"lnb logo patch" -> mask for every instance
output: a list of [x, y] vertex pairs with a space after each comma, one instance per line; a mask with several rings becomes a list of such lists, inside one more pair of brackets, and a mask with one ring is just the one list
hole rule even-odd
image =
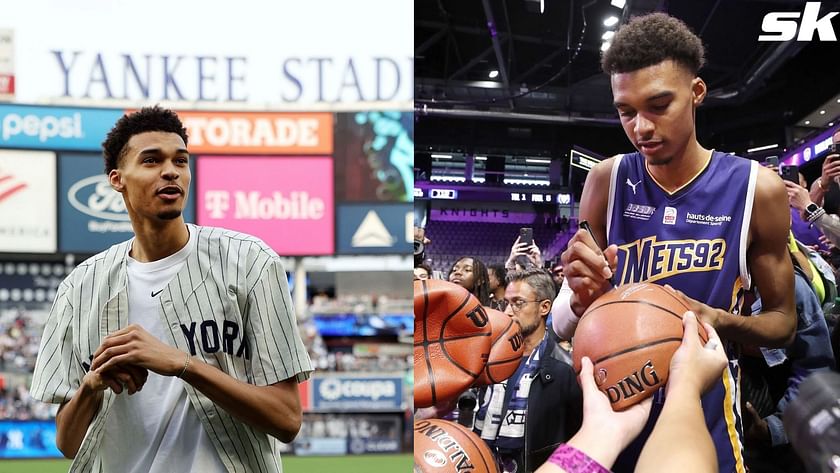
[[795, 39], [799, 41], [812, 41], [815, 31], [820, 41], [838, 41], [831, 21], [839, 12], [830, 12], [819, 18], [821, 2], [807, 2], [802, 13], [796, 12], [771, 12], [764, 16], [762, 23], [762, 32], [767, 34], [759, 35], [758, 41], [789, 41]]

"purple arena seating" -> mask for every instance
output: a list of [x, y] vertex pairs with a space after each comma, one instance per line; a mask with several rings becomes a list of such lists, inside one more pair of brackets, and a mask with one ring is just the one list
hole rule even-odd
[[[509, 255], [511, 247], [518, 235], [521, 227], [530, 225], [514, 223], [460, 222], [444, 221], [429, 221], [425, 232], [432, 242], [427, 248], [426, 256], [433, 269], [446, 275], [453, 264], [460, 256], [473, 256], [481, 260], [486, 264], [496, 263], [503, 264]], [[530, 224], [533, 229], [535, 242], [540, 249], [544, 260], [549, 261], [560, 256], [577, 228], [577, 221], [573, 220], [569, 225], [569, 230], [561, 231], [558, 224], [552, 222], [548, 226], [541, 222]]]

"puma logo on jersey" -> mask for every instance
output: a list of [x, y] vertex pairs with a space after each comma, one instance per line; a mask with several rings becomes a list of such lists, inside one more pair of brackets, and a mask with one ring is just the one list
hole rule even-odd
[[637, 182], [634, 184], [628, 177], [626, 180], [626, 184], [632, 188], [633, 190], [633, 194], [636, 195], [636, 186], [638, 186], [642, 181], [641, 179]]

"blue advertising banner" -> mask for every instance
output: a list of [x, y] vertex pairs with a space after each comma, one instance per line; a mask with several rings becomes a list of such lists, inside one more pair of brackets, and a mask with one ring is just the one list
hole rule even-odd
[[402, 403], [402, 377], [361, 377], [327, 376], [325, 377], [312, 377], [312, 410], [352, 410], [356, 411], [387, 410], [400, 410]]
[[306, 437], [295, 439], [294, 448], [295, 455], [301, 456], [320, 455], [347, 455], [347, 440], [343, 438]]
[[60, 107], [25, 106], [0, 104], [0, 146], [29, 149], [68, 150], [79, 150], [98, 151], [107, 133], [118, 119], [125, 113], [122, 109], [91, 109]]
[[414, 326], [414, 314], [332, 314], [324, 315], [314, 314], [313, 320], [320, 336], [338, 336], [342, 337], [361, 336], [378, 336], [399, 335], [409, 332], [413, 332]]
[[337, 254], [409, 254], [413, 249], [413, 203], [388, 205], [352, 204], [339, 205], [337, 217]]
[[[105, 249], [114, 244], [127, 240], [133, 236], [133, 232], [122, 196], [112, 189], [103, 170], [104, 164], [103, 158], [98, 154], [64, 153], [59, 156], [59, 251], [96, 253]], [[195, 222], [194, 208], [189, 197], [183, 214], [187, 222]], [[194, 196], [194, 178], [190, 186], [190, 197]], [[194, 170], [194, 160], [189, 164]]]
[[401, 447], [399, 439], [377, 438], [351, 438], [348, 442], [348, 449], [351, 454], [380, 453], [400, 453]]
[[64, 458], [56, 446], [55, 439], [55, 420], [36, 420], [24, 421], [2, 420], [0, 424], [0, 458], [48, 458], [53, 457]]

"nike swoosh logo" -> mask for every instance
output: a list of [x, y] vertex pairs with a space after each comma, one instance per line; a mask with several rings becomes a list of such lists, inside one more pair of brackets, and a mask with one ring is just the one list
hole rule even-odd
[[153, 297], [153, 298], [160, 294], [163, 290], [162, 288], [161, 290], [160, 290], [156, 292], [152, 291], [151, 293], [151, 297]]

